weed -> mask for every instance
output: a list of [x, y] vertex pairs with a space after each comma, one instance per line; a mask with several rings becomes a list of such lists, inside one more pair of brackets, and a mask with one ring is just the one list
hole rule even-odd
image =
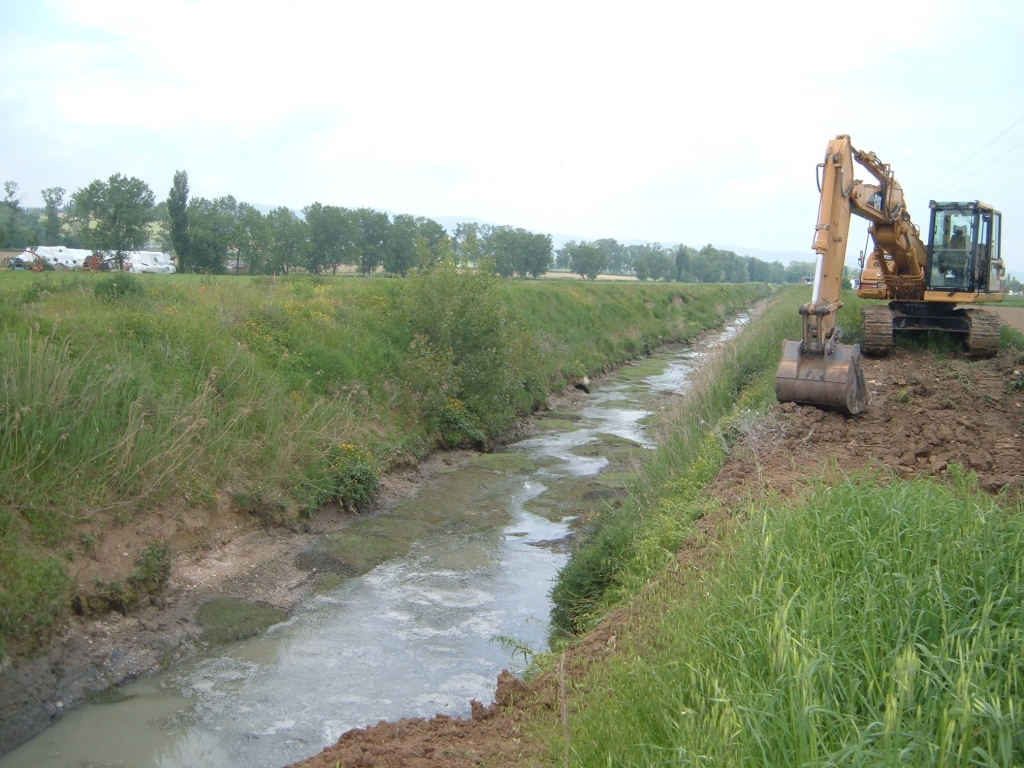
[[72, 580], [60, 558], [43, 555], [33, 547], [18, 546], [11, 535], [5, 535], [0, 541], [0, 660], [9, 652], [29, 652], [38, 647], [50, 633], [59, 628], [68, 613], [71, 601]]
[[333, 498], [350, 511], [358, 511], [370, 502], [378, 487], [380, 471], [369, 453], [353, 445], [347, 443], [331, 444], [327, 454], [328, 470], [330, 478]]
[[136, 560], [136, 568], [128, 578], [128, 583], [138, 596], [149, 594], [157, 594], [170, 576], [173, 552], [170, 544], [166, 542], [154, 542], [147, 545], [140, 553]]
[[95, 282], [94, 290], [96, 297], [102, 301], [110, 302], [143, 296], [145, 292], [140, 279], [128, 273], [118, 273], [101, 277]]
[[370, 453], [350, 443], [332, 443], [325, 450], [320, 461], [307, 467], [297, 487], [304, 500], [303, 509], [306, 514], [311, 514], [328, 502], [336, 502], [351, 513], [359, 512], [369, 504], [377, 490], [379, 484], [380, 470]]
[[529, 664], [533, 658], [537, 655], [537, 651], [523, 641], [509, 635], [496, 635], [492, 640], [500, 643], [503, 648], [512, 652], [511, 658], [514, 660], [517, 654], [521, 656], [524, 664]]
[[82, 533], [80, 537], [80, 544], [85, 554], [95, 559], [96, 553], [95, 545], [97, 541], [97, 536], [92, 533]]
[[439, 428], [442, 444], [448, 448], [454, 448], [462, 446], [469, 446], [484, 447], [488, 436], [480, 424], [480, 419], [468, 410], [463, 402], [455, 398], [447, 398], [439, 419]]

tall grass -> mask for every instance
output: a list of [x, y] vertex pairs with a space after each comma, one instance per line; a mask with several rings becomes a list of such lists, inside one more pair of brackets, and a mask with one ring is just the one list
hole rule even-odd
[[[299, 278], [295, 279], [0, 273], [0, 504], [6, 512], [0, 526], [0, 638], [38, 639], [40, 628], [56, 626], [70, 586], [65, 577], [47, 580], [59, 588], [55, 596], [29, 587], [48, 581], [36, 576], [55, 568], [65, 576], [67, 559], [90, 554], [81, 542], [154, 506], [213, 505], [218, 493], [265, 519], [307, 514], [331, 499], [353, 509], [366, 502], [379, 469], [423, 455], [439, 445], [486, 444], [574, 377], [603, 370], [665, 342], [683, 339], [770, 290], [767, 286], [616, 286], [502, 281], [446, 268], [408, 280]], [[28, 605], [24, 615], [44, 617], [29, 630], [2, 605]]]
[[1019, 506], [1008, 511], [976, 489], [972, 477], [960, 475], [954, 488], [924, 481], [881, 484], [854, 478], [834, 487], [819, 486], [797, 506], [769, 502], [750, 511], [751, 520], [729, 557], [694, 583], [665, 582], [648, 597], [647, 614], [661, 617], [624, 641], [614, 661], [594, 668], [584, 690], [605, 692], [580, 702], [570, 727], [572, 764], [634, 766], [675, 765], [825, 766], [833, 765], [1010, 766], [1024, 762], [1024, 657], [1019, 653], [1024, 636], [1024, 523]]

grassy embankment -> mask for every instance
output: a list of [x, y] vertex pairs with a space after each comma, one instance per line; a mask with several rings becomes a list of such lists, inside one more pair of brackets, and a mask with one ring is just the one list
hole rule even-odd
[[167, 578], [170, 551], [166, 542], [152, 541], [138, 553], [136, 570], [128, 576], [77, 587], [69, 574], [76, 561], [94, 557], [104, 534], [156, 508], [171, 514], [185, 506], [215, 506], [218, 496], [269, 524], [292, 524], [331, 500], [357, 510], [372, 496], [380, 471], [443, 446], [487, 445], [572, 378], [605, 370], [667, 342], [686, 339], [769, 290], [765, 285], [713, 286], [511, 282], [445, 268], [409, 279], [263, 279], [160, 276], [0, 273], [0, 652], [29, 652], [59, 627], [73, 604], [83, 611], [125, 610]]
[[[853, 476], [834, 487], [816, 486], [799, 502], [768, 498], [747, 511], [718, 564], [688, 581], [661, 577], [675, 564], [675, 553], [693, 531], [690, 522], [715, 509], [715, 501], [702, 492], [726, 457], [731, 442], [774, 402], [773, 379], [783, 337], [798, 338], [797, 305], [806, 295], [791, 292], [734, 342], [664, 427], [665, 437], [648, 464], [641, 488], [626, 509], [599, 519], [587, 544], [576, 554], [555, 589], [557, 621], [568, 631], [584, 631], [612, 607], [635, 600], [613, 656], [592, 664], [564, 695], [565, 725], [546, 734], [553, 764], [630, 766], [1019, 765], [1024, 761], [1024, 577], [1024, 517], [1019, 506], [980, 494], [969, 475], [956, 474], [953, 488], [930, 480], [878, 482]], [[858, 299], [850, 294], [842, 318], [848, 340], [858, 340]], [[1024, 349], [1020, 335], [1004, 327], [1003, 343]]]

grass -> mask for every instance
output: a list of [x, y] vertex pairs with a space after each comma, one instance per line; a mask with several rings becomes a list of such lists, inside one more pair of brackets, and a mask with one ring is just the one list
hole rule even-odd
[[444, 268], [406, 280], [9, 273], [0, 273], [0, 508], [0, 641], [28, 650], [60, 624], [73, 595], [64, 556], [91, 555], [98, 535], [155, 506], [212, 506], [222, 491], [266, 524], [287, 524], [332, 500], [355, 511], [364, 507], [374, 491], [378, 472], [445, 446], [489, 444], [519, 418], [576, 377], [598, 373], [668, 342], [684, 340], [771, 290], [765, 285], [694, 286], [507, 281]]
[[[979, 493], [975, 478], [951, 466], [954, 483], [850, 478], [833, 486], [818, 484], [795, 503], [769, 497], [748, 510], [721, 559], [692, 578], [665, 578], [681, 545], [695, 535], [692, 522], [717, 508], [705, 490], [737, 437], [752, 429], [774, 400], [772, 385], [782, 337], [798, 337], [797, 294], [790, 291], [728, 347], [693, 392], [663, 424], [663, 436], [623, 509], [600, 518], [561, 576], [554, 590], [557, 621], [569, 632], [583, 632], [614, 607], [630, 601], [629, 620], [617, 629], [615, 653], [578, 671], [562, 694], [562, 724], [538, 724], [533, 736], [547, 740], [550, 763], [585, 766], [782, 766], [881, 765], [1006, 766], [1024, 764], [1024, 664], [1019, 650], [1024, 639], [1024, 517], [1020, 505]], [[852, 296], [840, 318], [847, 342], [860, 340], [858, 301]], [[1023, 348], [1021, 334], [1003, 334], [1004, 345]], [[536, 667], [546, 669], [558, 661], [541, 656]]]
[[783, 339], [798, 337], [800, 292], [789, 290], [773, 303], [763, 316], [711, 360], [693, 382], [682, 407], [672, 411], [659, 427], [658, 448], [644, 465], [629, 501], [622, 509], [609, 510], [598, 516], [561, 572], [551, 594], [554, 600], [553, 623], [558, 630], [575, 635], [586, 630], [609, 608], [635, 592], [667, 564], [690, 531], [690, 523], [707, 512], [702, 488], [713, 479], [726, 457], [731, 430], [739, 429], [745, 413], [767, 409], [774, 401], [773, 383]]
[[835, 487], [818, 486], [806, 500], [794, 506], [773, 502], [750, 510], [750, 521], [731, 555], [696, 584], [666, 583], [649, 597], [644, 612], [659, 619], [622, 646], [614, 661], [596, 668], [577, 693], [570, 745], [573, 765], [804, 765], [920, 765], [925, 766], [1016, 765], [1024, 758], [1024, 663], [1019, 650], [1024, 637], [1024, 521], [1018, 507], [1010, 515], [962, 474], [953, 489], [929, 481], [878, 483], [853, 478]]

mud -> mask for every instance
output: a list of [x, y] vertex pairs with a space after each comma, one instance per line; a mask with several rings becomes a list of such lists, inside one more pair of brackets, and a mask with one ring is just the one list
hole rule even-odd
[[[155, 539], [170, 541], [176, 554], [165, 590], [125, 615], [110, 613], [100, 617], [74, 616], [59, 637], [33, 659], [5, 660], [0, 671], [0, 754], [18, 744], [82, 701], [116, 697], [119, 686], [198, 653], [211, 644], [248, 636], [281, 619], [309, 595], [338, 587], [342, 582], [407, 549], [429, 526], [441, 524], [463, 533], [493, 526], [499, 504], [487, 504], [487, 493], [499, 493], [502, 475], [531, 470], [534, 464], [517, 454], [483, 454], [473, 451], [453, 451], [433, 455], [414, 466], [401, 468], [384, 476], [374, 510], [355, 516], [330, 505], [302, 523], [302, 528], [265, 527], [263, 520], [232, 507], [229, 494], [221, 494], [209, 508], [161, 509], [103, 532], [90, 542], [90, 556], [79, 559], [76, 577], [86, 588], [94, 578], [124, 579], [135, 566], [133, 554]], [[518, 424], [508, 439], [522, 438], [579, 419], [570, 409], [587, 395], [573, 388], [548, 399], [553, 410]], [[429, 478], [459, 470], [457, 487], [447, 484], [446, 498], [432, 499]], [[387, 514], [409, 497], [417, 497], [417, 515]], [[466, 513], [461, 519], [451, 513], [454, 492]], [[544, 416], [557, 414], [558, 422], [546, 425]], [[430, 517], [432, 508], [447, 510]]]
[[[926, 352], [902, 350], [885, 359], [865, 359], [865, 374], [871, 393], [868, 409], [857, 418], [786, 404], [777, 406], [767, 418], [738, 425], [729, 459], [708, 492], [724, 502], [717, 513], [697, 522], [694, 536], [679, 554], [681, 567], [670, 578], [690, 579], [693, 571], [706, 568], [721, 552], [717, 544], [734, 525], [733, 511], [742, 509], [749, 499], [767, 494], [800, 495], [814, 481], [831, 482], [853, 472], [869, 472], [885, 477], [948, 477], [955, 463], [977, 474], [979, 485], [990, 493], [1018, 494], [1024, 477], [1024, 357], [1005, 353], [992, 360], [970, 361], [960, 356], [938, 356]], [[385, 768], [404, 766], [459, 768], [478, 765], [528, 765], [542, 762], [541, 746], [523, 737], [523, 718], [547, 720], [552, 728], [561, 728], [558, 673], [548, 673], [527, 685], [506, 674], [499, 681], [497, 700], [487, 708], [474, 704], [472, 719], [410, 719], [349, 731], [334, 746], [295, 767], [332, 768], [337, 765]], [[566, 652], [565, 670], [578, 669], [615, 651], [617, 636], [629, 621], [629, 607], [610, 614], [592, 633]], [[1003, 319], [1024, 331], [1023, 310]]]
[[[0, 754], [31, 735], [67, 709], [87, 699], [117, 692], [115, 687], [198, 652], [210, 642], [234, 636], [217, 619], [198, 620], [202, 606], [221, 599], [244, 600], [262, 620], [234, 615], [226, 621], [245, 633], [268, 622], [267, 616], [284, 616], [308, 594], [337, 586], [342, 577], [303, 566], [301, 555], [326, 534], [339, 534], [365, 516], [352, 516], [334, 507], [326, 507], [306, 522], [302, 531], [263, 527], [258, 518], [233, 510], [223, 499], [216, 509], [159, 510], [132, 524], [113, 529], [95, 542], [94, 555], [79, 566], [77, 577], [85, 585], [99, 573], [99, 563], [106, 563], [103, 578], [124, 577], [134, 566], [131, 554], [158, 536], [171, 541], [177, 553], [165, 591], [128, 615], [111, 613], [99, 618], [73, 617], [62, 633], [38, 656], [13, 662], [6, 658], [0, 671]], [[435, 455], [411, 468], [404, 468], [383, 478], [377, 511], [383, 510], [412, 495], [433, 475], [457, 468], [476, 457], [476, 452], [459, 451]], [[203, 616], [214, 616], [208, 607]]]

